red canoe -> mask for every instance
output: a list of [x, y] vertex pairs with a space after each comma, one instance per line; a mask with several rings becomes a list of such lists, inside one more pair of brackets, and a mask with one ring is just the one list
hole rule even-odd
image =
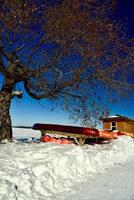
[[93, 128], [82, 127], [72, 126], [63, 125], [49, 124], [42, 124], [36, 123], [38, 124], [34, 124], [33, 127], [34, 130], [49, 130], [63, 132], [68, 133], [66, 132], [70, 133], [83, 134], [88, 136], [99, 137], [99, 131], [97, 129]]

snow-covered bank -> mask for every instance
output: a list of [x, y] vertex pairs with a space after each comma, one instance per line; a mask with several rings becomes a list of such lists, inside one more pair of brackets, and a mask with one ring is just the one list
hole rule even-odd
[[116, 140], [113, 140], [110, 144], [100, 145], [86, 145], [82, 148], [78, 146], [74, 145], [59, 145], [51, 143], [44, 143], [36, 144], [32, 143], [28, 144], [15, 142], [11, 143], [4, 144], [0, 144], [0, 199], [11, 200], [33, 200], [37, 199], [42, 200], [61, 200], [68, 199], [68, 194], [72, 192], [72, 187], [77, 183], [86, 182], [90, 176], [92, 179], [94, 176], [99, 175], [106, 171], [106, 169], [122, 163], [126, 161], [134, 152], [134, 143], [132, 139], [126, 136], [123, 136]]

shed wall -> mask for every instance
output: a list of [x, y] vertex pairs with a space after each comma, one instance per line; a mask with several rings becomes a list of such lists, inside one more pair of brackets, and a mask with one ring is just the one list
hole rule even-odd
[[[117, 130], [124, 131], [125, 131], [125, 122], [116, 122]], [[103, 129], [106, 130], [111, 130], [111, 123], [113, 122], [103, 122]]]
[[[117, 130], [124, 132], [131, 133], [130, 135], [133, 137], [134, 137], [134, 124], [133, 123], [125, 122], [116, 122], [117, 128]], [[110, 122], [103, 122], [103, 129], [106, 130], [111, 130], [111, 125], [112, 121]]]
[[106, 130], [111, 130], [111, 122], [103, 122], [103, 129]]
[[125, 132], [125, 128], [126, 124], [125, 122], [117, 122], [117, 130], [119, 130], [123, 132]]

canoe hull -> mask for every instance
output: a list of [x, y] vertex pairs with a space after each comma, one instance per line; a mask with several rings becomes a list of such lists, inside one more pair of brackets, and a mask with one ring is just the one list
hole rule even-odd
[[33, 129], [36, 130], [47, 130], [45, 131], [49, 130], [65, 132], [77, 134], [81, 134], [89, 136], [93, 136], [95, 137], [99, 136], [99, 131], [97, 129], [93, 128], [82, 127], [72, 126], [63, 125], [51, 124], [34, 124]]

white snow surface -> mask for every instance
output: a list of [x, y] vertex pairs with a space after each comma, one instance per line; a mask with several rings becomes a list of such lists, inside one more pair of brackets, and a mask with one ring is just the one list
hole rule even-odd
[[[105, 187], [109, 192], [113, 185], [109, 186], [107, 184], [113, 184], [108, 177], [113, 175], [115, 182], [117, 179], [117, 173], [114, 173], [122, 170], [118, 167], [129, 166], [129, 168], [125, 168], [126, 175], [125, 178], [133, 179], [129, 173], [129, 177], [127, 177], [127, 169], [131, 168], [131, 171], [134, 167], [134, 166], [127, 164], [130, 158], [134, 158], [134, 142], [132, 138], [126, 136], [122, 136], [108, 144], [98, 145], [85, 145], [81, 147], [74, 145], [60, 145], [52, 143], [22, 143], [15, 140], [12, 143], [0, 144], [0, 200], [76, 200], [74, 199], [83, 200], [110, 200], [108, 194], [111, 192], [105, 194]], [[116, 200], [133, 200], [134, 196], [131, 198], [113, 198]], [[128, 180], [124, 180], [124, 182], [128, 185]], [[111, 194], [115, 197], [116, 191]], [[118, 189], [121, 188], [119, 184]], [[123, 192], [123, 186], [121, 191]]]
[[40, 131], [31, 129], [23, 128], [13, 128], [13, 137], [16, 138], [30, 138], [35, 137], [36, 138], [40, 138], [41, 134]]

